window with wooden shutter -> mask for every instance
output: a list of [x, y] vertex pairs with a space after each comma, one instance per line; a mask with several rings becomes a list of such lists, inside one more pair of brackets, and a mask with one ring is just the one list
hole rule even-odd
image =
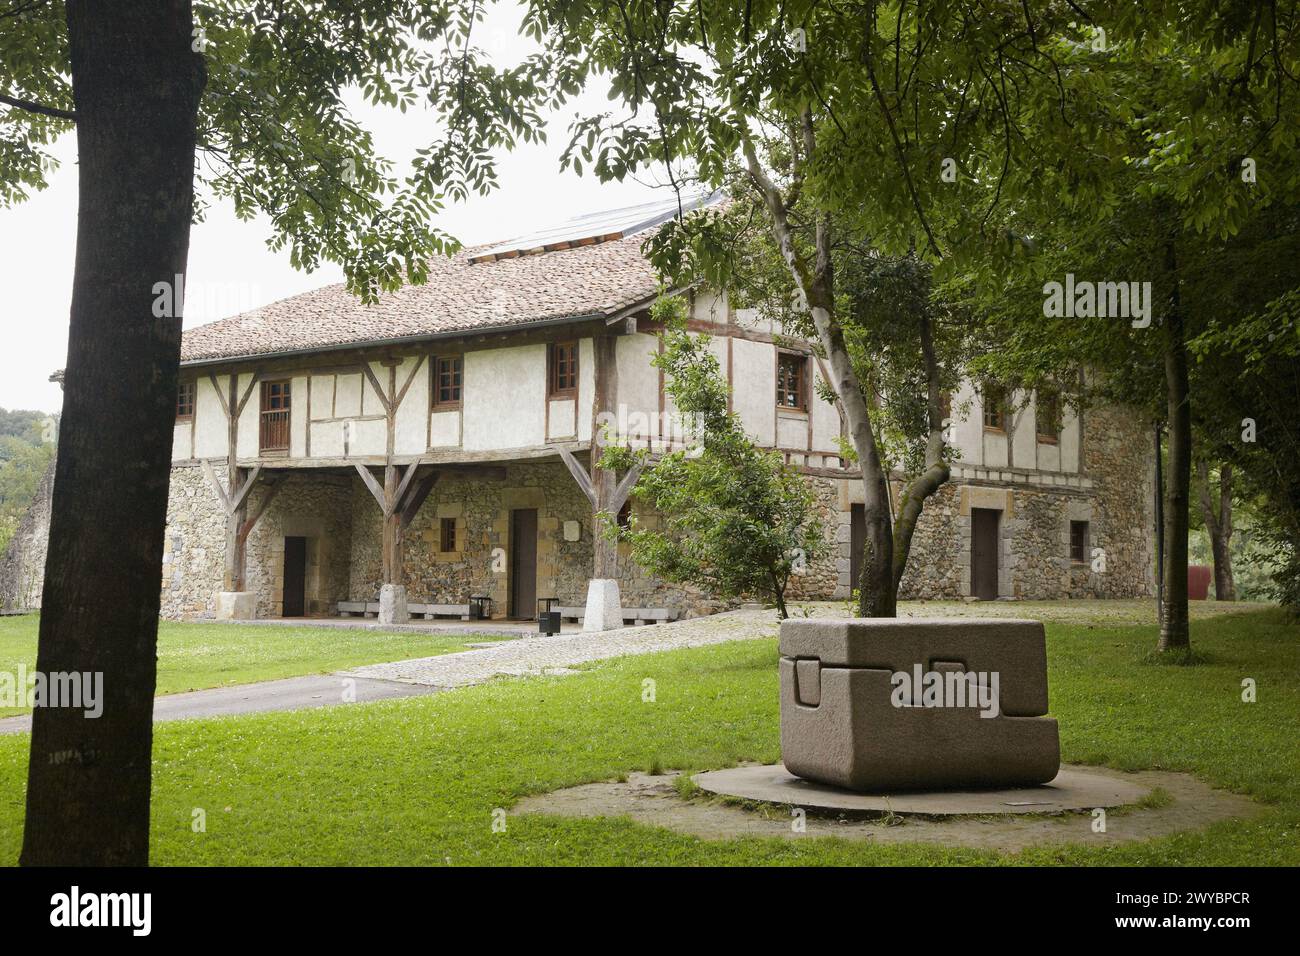
[[181, 422], [193, 420], [195, 408], [196, 382], [181, 382], [178, 387], [176, 410], [176, 421]]
[[261, 452], [287, 452], [290, 444], [291, 385], [287, 379], [280, 381], [264, 381], [261, 386], [261, 414], [259, 443]]
[[778, 352], [776, 403], [779, 407], [806, 411], [808, 407], [807, 394], [807, 371], [808, 361], [807, 356], [794, 353]]

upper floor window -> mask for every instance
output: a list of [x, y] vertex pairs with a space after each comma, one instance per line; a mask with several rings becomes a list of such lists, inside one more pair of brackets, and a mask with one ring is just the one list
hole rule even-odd
[[986, 430], [991, 430], [1005, 432], [1007, 415], [1007, 397], [1005, 388], [995, 383], [989, 382], [984, 384], [981, 390], [983, 410], [983, 425]]
[[288, 451], [290, 442], [291, 385], [286, 379], [280, 381], [264, 381], [261, 385], [261, 409], [259, 443], [262, 452]]
[[1047, 444], [1058, 444], [1061, 425], [1061, 404], [1059, 392], [1049, 389], [1041, 389], [1037, 391], [1036, 402], [1036, 422], [1037, 442]]
[[573, 341], [552, 343], [548, 350], [549, 369], [548, 382], [548, 396], [552, 398], [563, 398], [576, 397], [578, 384], [578, 342]]
[[181, 382], [178, 386], [176, 409], [176, 422], [193, 420], [195, 405], [196, 383], [191, 381], [189, 382]]
[[439, 356], [434, 361], [434, 405], [441, 407], [458, 407], [462, 400], [463, 366], [462, 356]]
[[777, 380], [776, 403], [779, 407], [792, 409], [807, 410], [808, 406], [807, 393], [807, 377], [808, 357], [802, 354], [783, 352], [777, 352]]

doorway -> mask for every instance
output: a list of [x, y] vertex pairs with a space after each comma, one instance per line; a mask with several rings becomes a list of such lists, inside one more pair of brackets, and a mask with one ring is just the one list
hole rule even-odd
[[510, 568], [509, 616], [516, 619], [535, 620], [537, 603], [536, 579], [537, 563], [537, 509], [515, 509], [511, 511], [510, 534], [511, 551]]
[[284, 563], [282, 605], [282, 617], [300, 617], [305, 615], [306, 550], [306, 537], [286, 536], [284, 540]]
[[982, 600], [996, 600], [998, 596], [999, 549], [999, 527], [1001, 512], [995, 509], [971, 508], [971, 592], [973, 596]]

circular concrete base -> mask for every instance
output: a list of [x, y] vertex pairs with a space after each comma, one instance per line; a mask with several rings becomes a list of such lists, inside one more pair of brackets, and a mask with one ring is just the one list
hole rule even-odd
[[1151, 789], [1133, 782], [1120, 772], [1097, 768], [1064, 765], [1052, 783], [1034, 787], [994, 790], [897, 793], [875, 795], [850, 791], [798, 778], [779, 765], [749, 766], [699, 773], [692, 778], [696, 785], [707, 792], [750, 800], [829, 810], [935, 815], [1049, 813], [1133, 804], [1149, 793]]

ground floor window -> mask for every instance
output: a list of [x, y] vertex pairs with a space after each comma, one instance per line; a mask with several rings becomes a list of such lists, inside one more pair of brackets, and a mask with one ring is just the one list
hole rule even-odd
[[1070, 521], [1070, 558], [1073, 563], [1086, 563], [1088, 559], [1090, 522], [1086, 521]]

